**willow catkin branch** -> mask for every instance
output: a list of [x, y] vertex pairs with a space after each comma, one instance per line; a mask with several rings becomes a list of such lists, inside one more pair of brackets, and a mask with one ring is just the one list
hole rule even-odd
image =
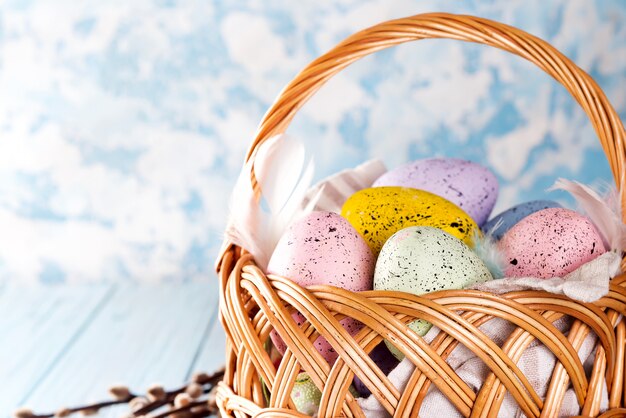
[[[107, 407], [128, 403], [132, 410], [132, 402], [140, 399], [146, 403], [130, 413], [134, 417], [144, 416], [166, 405], [174, 404], [177, 398], [184, 404], [155, 416], [152, 418], [163, 418], [179, 412], [190, 410], [195, 407], [206, 406], [206, 414], [216, 412], [214, 406], [207, 399], [199, 400], [202, 395], [210, 393], [222, 379], [224, 374], [223, 368], [212, 374], [198, 373], [192, 377], [191, 382], [175, 390], [165, 391], [161, 386], [153, 385], [148, 389], [146, 395], [133, 394], [126, 386], [113, 386], [108, 390], [115, 399], [71, 408], [62, 407], [53, 413], [37, 414], [27, 408], [19, 408], [13, 413], [14, 418], [64, 418], [76, 413], [81, 413], [85, 415], [92, 415]], [[203, 411], [191, 415], [198, 416], [205, 416]]]
[[[189, 411], [193, 408], [201, 406], [207, 406], [207, 411], [208, 409], [208, 405], [206, 400], [202, 401], [197, 401], [188, 403], [183, 406], [178, 407], [152, 417], [150, 418], [165, 418], [182, 412]], [[208, 411], [206, 412], [212, 412]]]

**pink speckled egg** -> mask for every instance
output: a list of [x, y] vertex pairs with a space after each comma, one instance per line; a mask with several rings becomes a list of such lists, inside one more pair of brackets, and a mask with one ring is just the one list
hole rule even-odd
[[486, 222], [495, 204], [498, 194], [498, 184], [496, 176], [487, 168], [473, 162], [454, 158], [428, 158], [414, 161], [389, 171], [381, 176], [374, 182], [373, 187], [390, 186], [398, 186], [424, 190], [442, 197], [454, 203], [466, 212], [480, 227]]
[[505, 272], [506, 277], [537, 277], [542, 278], [561, 277], [575, 270], [579, 267], [606, 252], [602, 239], [595, 227], [588, 218], [574, 211], [561, 208], [549, 208], [534, 213], [521, 220], [508, 231], [498, 243], [500, 249], [505, 255], [508, 262]]
[[[375, 263], [375, 258], [366, 242], [347, 220], [333, 212], [313, 212], [292, 224], [280, 239], [268, 264], [268, 273], [274, 274], [289, 278], [303, 287], [315, 285], [330, 285], [353, 291], [371, 290]], [[336, 360], [337, 354], [324, 337], [320, 337], [315, 342], [315, 346], [325, 359], [331, 364]], [[352, 336], [361, 329], [361, 323], [351, 318], [345, 318], [340, 322]], [[272, 340], [279, 351], [284, 354], [286, 346], [277, 333], [272, 332]], [[304, 321], [304, 317], [297, 312], [293, 317], [300, 326]]]

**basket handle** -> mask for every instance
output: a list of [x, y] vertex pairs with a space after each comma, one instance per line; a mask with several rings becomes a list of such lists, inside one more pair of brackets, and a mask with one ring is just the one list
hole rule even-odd
[[[253, 157], [260, 144], [272, 136], [284, 132], [301, 106], [334, 75], [355, 61], [374, 52], [409, 41], [432, 38], [446, 38], [483, 44], [499, 48], [522, 57], [533, 63], [555, 79], [566, 88], [587, 114], [599, 138], [610, 165], [616, 185], [620, 190], [626, 157], [624, 125], [601, 89], [588, 74], [548, 43], [521, 30], [501, 23], [477, 17], [442, 13], [430, 13], [384, 22], [354, 34], [311, 63], [286, 86], [264, 116], [246, 156], [246, 161]], [[252, 176], [253, 187], [258, 192], [257, 180]], [[622, 208], [626, 209], [626, 193], [622, 199]]]

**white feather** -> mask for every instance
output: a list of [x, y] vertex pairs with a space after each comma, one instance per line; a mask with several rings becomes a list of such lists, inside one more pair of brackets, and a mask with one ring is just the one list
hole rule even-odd
[[251, 181], [252, 165], [251, 158], [242, 168], [231, 194], [229, 201], [229, 213], [226, 227], [224, 235], [224, 246], [228, 244], [234, 244], [246, 249], [256, 258], [263, 258], [265, 251], [260, 241], [257, 237], [260, 233], [258, 225], [262, 222], [259, 203], [254, 194]]
[[[283, 134], [272, 137], [262, 144], [248, 163], [244, 165], [230, 199], [230, 212], [225, 235], [226, 240], [243, 248], [251, 253], [259, 267], [264, 270], [278, 241], [289, 224], [297, 218], [311, 211], [315, 202], [302, 207], [301, 203], [312, 181], [314, 168], [312, 159], [305, 164], [305, 152], [303, 144]], [[251, 173], [253, 169], [259, 186], [260, 198], [255, 197], [251, 183]]]
[[[504, 277], [504, 272], [506, 265], [505, 257], [498, 247], [497, 242], [492, 235], [490, 231], [481, 235], [480, 230], [475, 230], [472, 238], [473, 250], [485, 264], [494, 279], [500, 279]], [[498, 222], [491, 231], [495, 231], [501, 224]]]
[[485, 229], [483, 232], [488, 235], [493, 239], [491, 240], [498, 241], [493, 238], [494, 233], [495, 234], [496, 234], [503, 224], [503, 220], [501, 217], [495, 224], [488, 229]]
[[626, 226], [622, 221], [619, 194], [615, 190], [608, 194], [604, 198], [597, 192], [588, 186], [577, 182], [559, 178], [549, 190], [564, 190], [571, 194], [581, 208], [594, 224], [602, 236], [605, 243], [610, 249], [620, 252], [626, 248]]
[[255, 160], [254, 171], [261, 190], [263, 199], [268, 206], [271, 213], [278, 213], [284, 206], [294, 190], [300, 177], [305, 157], [305, 149], [302, 142], [290, 139], [284, 135], [278, 135], [270, 139], [259, 148]]

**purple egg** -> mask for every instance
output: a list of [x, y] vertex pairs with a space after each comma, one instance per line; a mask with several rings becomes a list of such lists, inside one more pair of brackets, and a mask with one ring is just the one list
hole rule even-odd
[[388, 186], [396, 186], [407, 187], [424, 190], [438, 195], [456, 204], [472, 217], [480, 227], [486, 222], [495, 204], [498, 194], [498, 183], [496, 177], [489, 169], [473, 162], [454, 158], [432, 158], [428, 159], [417, 160], [394, 169], [384, 174], [374, 182], [373, 187]]
[[[374, 348], [370, 353], [370, 357], [386, 376], [388, 374], [400, 363], [391, 353], [384, 342], [382, 342]], [[366, 397], [372, 393], [363, 382], [359, 378], [355, 376], [353, 383], [356, 390], [361, 397]]]

